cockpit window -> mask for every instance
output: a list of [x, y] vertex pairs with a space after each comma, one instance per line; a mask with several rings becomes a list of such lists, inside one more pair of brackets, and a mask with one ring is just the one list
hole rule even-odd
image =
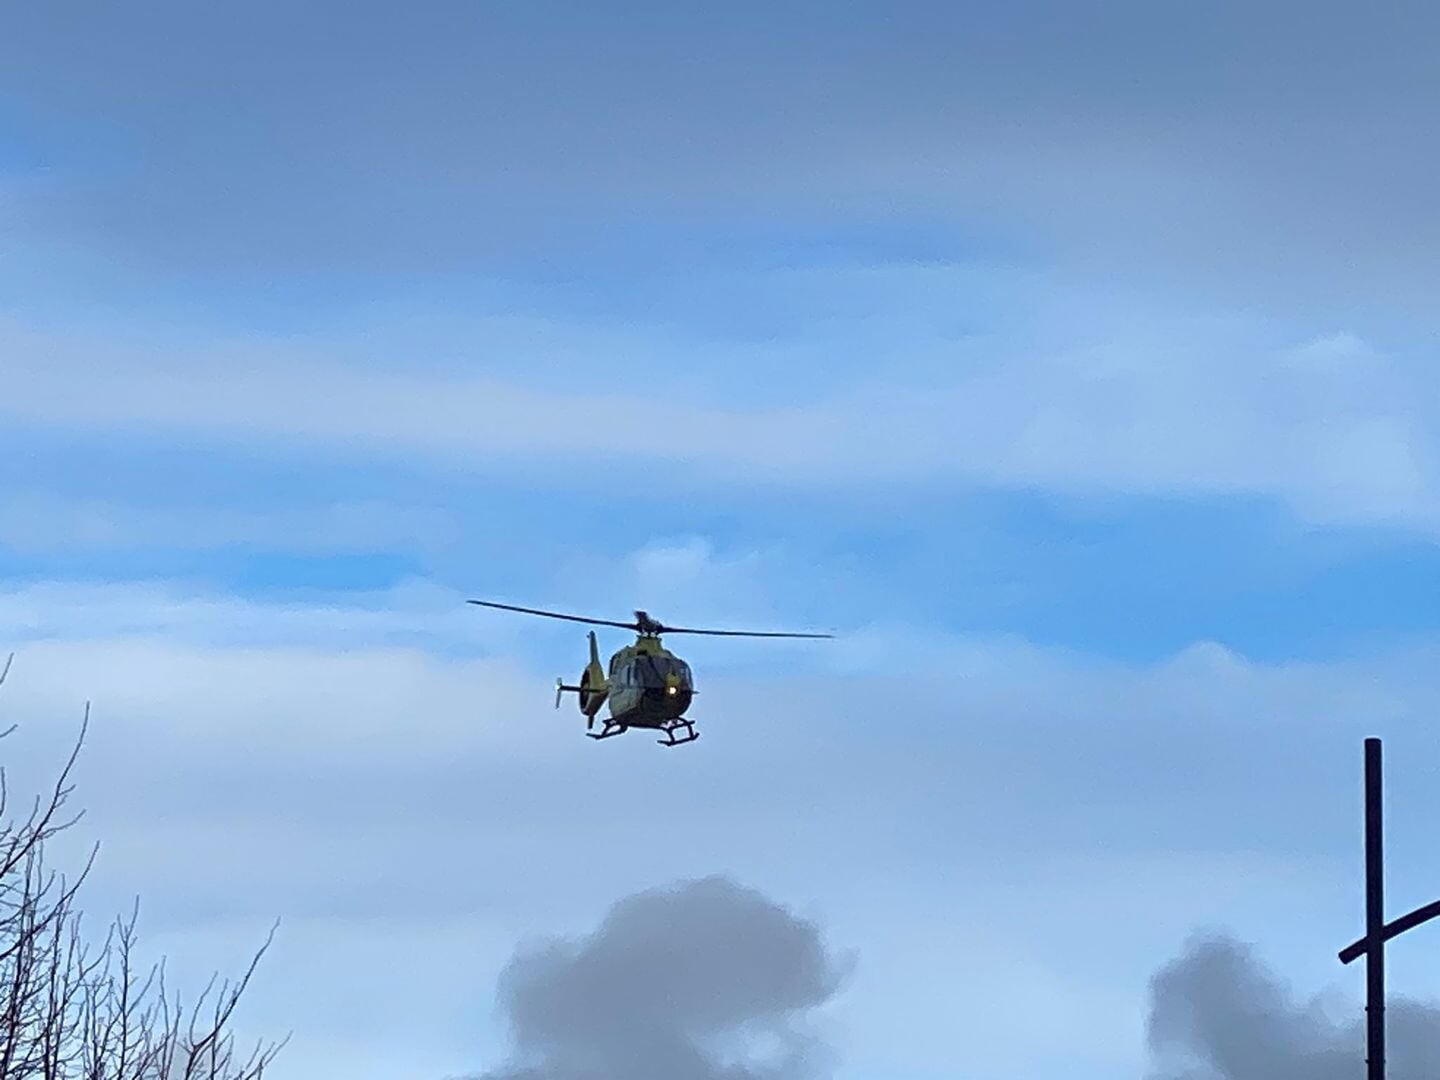
[[684, 689], [692, 689], [692, 677], [688, 665], [678, 659], [652, 656], [637, 656], [630, 669], [632, 684], [645, 688], [664, 688], [667, 684], [667, 676], [674, 676], [680, 687]]

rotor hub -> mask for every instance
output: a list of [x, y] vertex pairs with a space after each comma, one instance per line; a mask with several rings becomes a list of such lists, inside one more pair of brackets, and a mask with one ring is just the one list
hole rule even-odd
[[657, 636], [665, 630], [664, 625], [652, 618], [645, 611], [635, 611], [636, 619], [636, 628], [638, 632], [644, 635]]

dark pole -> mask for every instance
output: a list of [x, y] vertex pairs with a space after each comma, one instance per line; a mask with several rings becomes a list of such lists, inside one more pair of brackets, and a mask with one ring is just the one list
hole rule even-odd
[[1366, 916], [1367, 1012], [1367, 1080], [1385, 1080], [1384, 959], [1384, 914], [1382, 776], [1381, 739], [1368, 737], [1365, 741], [1365, 794]]

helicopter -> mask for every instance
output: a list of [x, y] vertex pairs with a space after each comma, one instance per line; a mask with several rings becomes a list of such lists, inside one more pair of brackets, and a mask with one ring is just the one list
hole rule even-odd
[[[700, 735], [685, 714], [696, 692], [690, 665], [662, 645], [661, 634], [689, 634], [734, 637], [830, 639], [833, 634], [758, 632], [671, 627], [658, 622], [643, 611], [636, 611], [634, 622], [603, 620], [481, 600], [468, 600], [469, 604], [592, 625], [617, 627], [637, 633], [635, 642], [614, 652], [607, 667], [602, 667], [595, 630], [588, 633], [589, 659], [575, 686], [557, 678], [555, 707], [559, 709], [564, 693], [576, 693], [590, 739], [601, 740], [623, 734], [631, 728], [655, 730], [664, 733], [659, 745], [676, 746], [695, 741]], [[608, 701], [611, 715], [602, 718], [602, 731], [593, 732], [596, 718]]]

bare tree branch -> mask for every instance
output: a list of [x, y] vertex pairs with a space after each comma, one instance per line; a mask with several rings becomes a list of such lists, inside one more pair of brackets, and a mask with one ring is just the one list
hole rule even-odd
[[[199, 1018], [216, 985], [214, 978], [191, 1010], [188, 1027], [180, 998], [167, 987], [164, 959], [143, 973], [135, 968], [138, 899], [128, 917], [112, 920], [99, 947], [90, 948], [82, 931], [78, 897], [99, 849], [95, 846], [73, 881], [45, 868], [45, 841], [76, 824], [82, 815], [64, 813], [74, 786], [70, 778], [89, 729], [88, 702], [79, 735], [55, 783], [37, 799], [25, 820], [0, 823], [0, 1080], [241, 1080], [257, 1080], [287, 1041], [259, 1044], [247, 1060], [236, 1064], [229, 1024], [261, 960], [272, 944], [278, 923], [271, 930], [238, 983], [222, 982], [206, 1022]], [[8, 783], [0, 767], [0, 818], [8, 808]], [[0, 674], [1, 685], [11, 668], [8, 660]]]

